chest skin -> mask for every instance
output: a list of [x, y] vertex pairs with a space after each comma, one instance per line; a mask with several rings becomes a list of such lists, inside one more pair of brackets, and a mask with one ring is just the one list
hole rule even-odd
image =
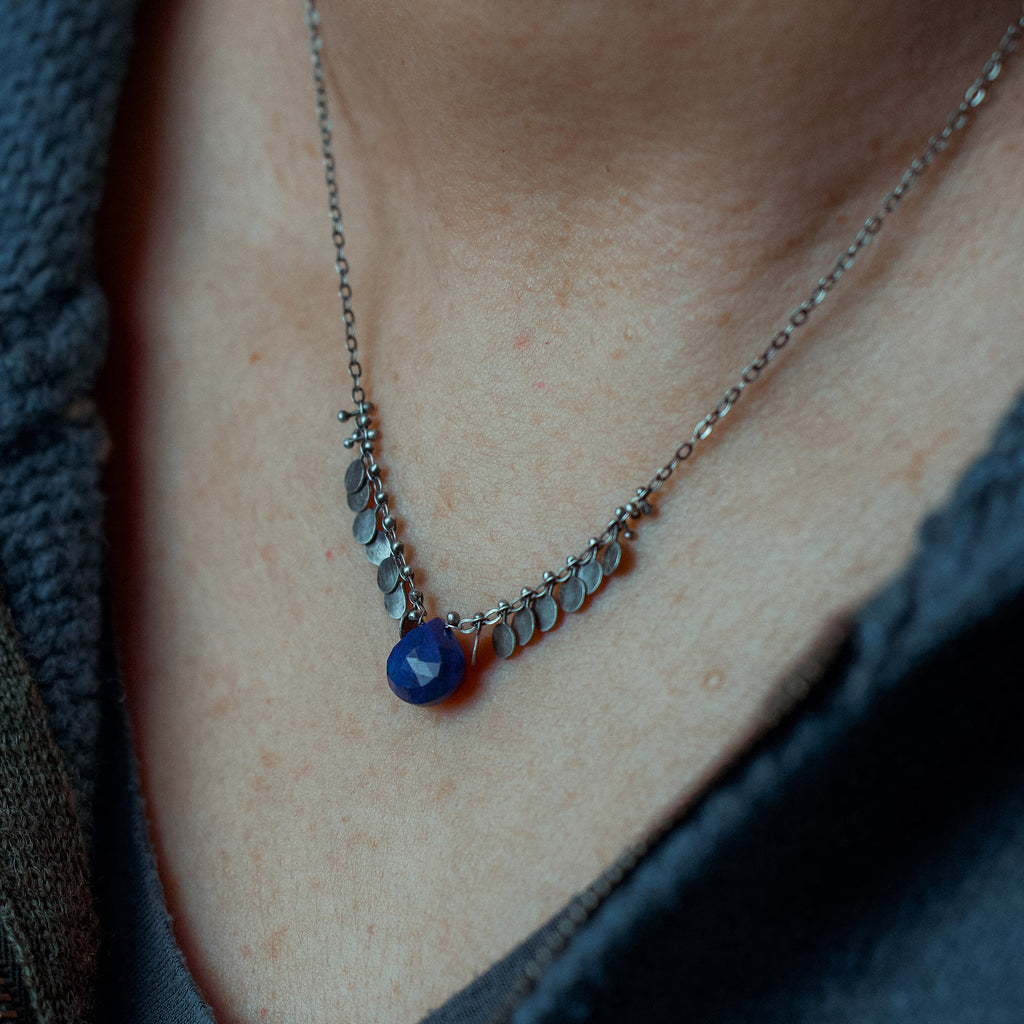
[[[1023, 119], [1009, 98], [977, 132], [953, 173], [901, 213], [879, 245], [823, 309], [818, 324], [732, 412], [695, 460], [665, 489], [618, 574], [576, 615], [505, 663], [483, 652], [458, 697], [434, 710], [404, 707], [387, 690], [383, 667], [398, 632], [382, 610], [372, 567], [352, 540], [342, 476], [350, 458], [332, 413], [346, 403], [344, 363], [313, 131], [263, 131], [310, 105], [306, 80], [285, 83], [269, 116], [244, 113], [254, 71], [219, 62], [175, 20], [151, 25], [156, 59], [126, 112], [102, 229], [114, 331], [105, 410], [112, 432], [110, 525], [116, 624], [160, 868], [178, 939], [219, 1021], [295, 1018], [410, 1022], [449, 996], [549, 917], [633, 840], [696, 791], [724, 760], [763, 726], [761, 711], [779, 679], [828, 623], [877, 589], [911, 551], [915, 526], [977, 452], [1020, 384], [1020, 207], [1009, 161], [991, 159]], [[371, 399], [381, 408], [380, 456], [415, 566], [441, 611], [508, 598], [577, 551], [709, 409], [776, 326], [764, 309], [794, 307], [856, 230], [856, 215], [843, 207], [779, 272], [786, 296], [751, 287], [665, 308], [607, 307], [588, 290], [585, 258], [539, 279], [537, 301], [502, 303], [503, 285], [449, 266], [436, 280], [409, 255], [404, 279], [442, 287], [392, 288], [382, 245], [354, 242], [353, 271]], [[750, 342], [748, 358], [672, 351], [671, 317], [683, 311], [689, 338], [730, 331]], [[201, 141], [236, 116], [245, 126], [208, 151]], [[220, 102], [207, 109], [187, 99], [213, 79]]]

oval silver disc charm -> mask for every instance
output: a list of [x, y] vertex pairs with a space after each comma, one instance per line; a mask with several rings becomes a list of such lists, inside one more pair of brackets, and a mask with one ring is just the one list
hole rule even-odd
[[550, 593], [542, 596], [535, 603], [533, 609], [539, 630], [545, 632], [551, 629], [556, 623], [558, 612], [558, 605]]
[[604, 575], [610, 575], [615, 572], [619, 565], [621, 560], [621, 548], [617, 541], [613, 541], [605, 547], [600, 556], [600, 564]]
[[365, 468], [361, 459], [358, 459], [350, 464], [347, 468], [344, 478], [344, 483], [346, 491], [350, 494], [359, 491], [363, 486], [366, 480]]
[[376, 522], [377, 514], [375, 508], [368, 508], [358, 513], [353, 523], [353, 534], [358, 543], [367, 544], [373, 539], [376, 529]]
[[393, 556], [389, 555], [378, 565], [377, 580], [378, 587], [384, 594], [390, 594], [398, 585], [400, 578], [398, 566]]
[[347, 496], [347, 503], [350, 510], [354, 512], [358, 512], [365, 509], [370, 496], [370, 486], [368, 480], [357, 490], [353, 492], [349, 492]]
[[593, 594], [599, 587], [603, 577], [602, 568], [596, 558], [578, 567], [578, 577], [583, 584], [587, 594]]
[[506, 622], [502, 621], [495, 625], [492, 632], [492, 644], [495, 654], [502, 659], [508, 658], [515, 650], [515, 636], [512, 629]]
[[567, 613], [575, 612], [581, 607], [586, 596], [585, 587], [578, 577], [572, 576], [567, 579], [559, 586], [557, 598], [559, 606]]
[[512, 616], [511, 625], [517, 644], [523, 646], [529, 642], [533, 635], [535, 628], [535, 620], [533, 612], [528, 606], [524, 606]]
[[384, 602], [387, 613], [390, 617], [396, 620], [402, 620], [406, 612], [406, 595], [403, 587], [397, 587], [392, 591], [385, 595]]
[[370, 541], [366, 543], [364, 549], [369, 560], [373, 565], [378, 565], [386, 558], [390, 555], [390, 544], [386, 535], [382, 532], [376, 531]]

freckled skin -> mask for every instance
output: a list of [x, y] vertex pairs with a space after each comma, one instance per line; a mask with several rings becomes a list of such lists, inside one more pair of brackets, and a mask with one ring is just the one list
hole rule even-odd
[[[412, 713], [389, 694], [382, 669], [395, 638], [364, 553], [353, 544], [342, 479], [349, 459], [333, 416], [345, 401], [345, 374], [302, 23], [287, 4], [189, 1], [144, 7], [138, 55], [105, 217], [115, 357], [132, 384], [111, 396], [116, 620], [161, 870], [179, 942], [221, 1022], [312, 1019], [326, 1005], [351, 1024], [402, 1024], [416, 1020], [516, 944], [674, 804], [693, 794], [758, 726], [765, 698], [825, 620], [877, 588], [911, 548], [914, 525], [979, 448], [1018, 384], [1024, 103], [1019, 76], [1009, 75], [947, 175], [930, 178], [772, 373], [722, 421], [702, 453], [665, 490], [622, 567], [588, 608], [504, 663], [482, 652], [476, 679], [454, 706]], [[381, 455], [415, 567], [438, 610], [485, 608], [562, 563], [669, 454], [838, 252], [977, 68], [1009, 16], [996, 5], [884, 4], [877, 0], [728, 5], [651, 2], [623, 33], [618, 0], [361, 3], [321, 3], [362, 360], [381, 413]]]

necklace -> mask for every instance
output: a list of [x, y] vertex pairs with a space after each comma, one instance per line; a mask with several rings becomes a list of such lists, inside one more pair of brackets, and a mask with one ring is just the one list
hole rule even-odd
[[523, 587], [518, 597], [467, 617], [451, 610], [444, 618], [427, 619], [424, 594], [415, 586], [415, 574], [408, 562], [375, 453], [374, 405], [367, 398], [358, 351], [328, 103], [319, 14], [313, 0], [306, 0], [306, 15], [316, 100], [316, 107], [341, 302], [353, 408], [337, 413], [341, 423], [353, 422], [354, 429], [342, 444], [359, 452], [343, 476], [348, 506], [354, 514], [353, 535], [377, 570], [377, 582], [388, 616], [400, 622], [400, 639], [387, 659], [389, 687], [404, 701], [424, 707], [439, 703], [456, 692], [465, 675], [465, 656], [454, 632], [473, 636], [473, 658], [483, 629], [490, 628], [492, 648], [499, 658], [508, 658], [538, 632], [550, 631], [562, 614], [574, 614], [620, 565], [623, 544], [635, 539], [634, 524], [654, 511], [653, 498], [781, 352], [872, 241], [906, 195], [957, 134], [967, 128], [1024, 33], [1024, 14], [1008, 27], [1002, 39], [939, 132], [929, 138], [923, 152], [909, 164], [894, 187], [796, 309], [673, 453], [670, 459], [622, 505], [618, 507], [602, 532], [559, 570], [546, 572], [536, 587]]

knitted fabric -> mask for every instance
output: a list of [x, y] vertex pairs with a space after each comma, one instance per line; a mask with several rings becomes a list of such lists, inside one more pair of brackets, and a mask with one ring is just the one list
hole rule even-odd
[[0, 577], [33, 674], [39, 686], [68, 767], [87, 835], [90, 829], [97, 727], [97, 655], [101, 621], [100, 590], [104, 555], [98, 453], [103, 436], [85, 396], [90, 393], [106, 347], [106, 305], [93, 277], [93, 222], [101, 198], [106, 152], [128, 49], [133, 3], [128, 0], [79, 0], [75, 2], [0, 0], [3, 42], [0, 46], [0, 285]]
[[0, 604], [0, 928], [20, 974], [18, 981], [28, 994], [39, 1024], [70, 1024], [91, 1019], [98, 936], [87, 877], [86, 858], [72, 796], [60, 753], [49, 728], [45, 713], [16, 645], [11, 621]]
[[845, 655], [793, 718], [740, 758], [575, 937], [512, 1017], [514, 1024], [617, 1021], [646, 1020], [862, 1022], [890, 1020], [1019, 1022], [1024, 1016], [1024, 788], [1024, 751], [1019, 728], [1024, 708], [1024, 396], [1008, 415], [990, 451], [969, 470], [948, 505], [924, 523], [918, 553], [903, 573], [862, 611]]
[[13, 1019], [25, 1024], [36, 1024], [38, 1019], [32, 1006], [31, 997], [23, 982], [16, 949], [7, 937], [5, 928], [0, 928], [0, 1001], [5, 1009], [17, 1015]]
[[[991, 452], [969, 472], [948, 508], [925, 524], [920, 553], [905, 573], [865, 609], [844, 659], [802, 707], [722, 777], [578, 932], [516, 1012], [516, 1024], [580, 1021], [845, 1021], [1024, 1021], [1024, 773], [1024, 749], [1013, 729], [1023, 718], [1019, 664], [1004, 664], [1019, 636], [1024, 576], [1024, 404], [1017, 404]], [[92, 275], [92, 222], [101, 192], [104, 155], [128, 47], [133, 0], [0, 0], [4, 29], [0, 52], [0, 559], [0, 576], [72, 778], [81, 814], [89, 829], [95, 776], [102, 542], [97, 457], [102, 436], [85, 397], [103, 355], [107, 312]], [[104, 764], [117, 764], [100, 881], [110, 988], [128, 1009], [107, 1019], [210, 1022], [175, 943], [164, 905], [131, 763], [119, 734], [106, 742]], [[547, 936], [542, 933], [431, 1019], [441, 1022], [483, 1020]], [[21, 765], [54, 754], [49, 742], [23, 743], [12, 733]], [[88, 961], [46, 925], [61, 946], [65, 971]], [[29, 879], [42, 865], [20, 854], [4, 859]], [[35, 813], [3, 830], [31, 838]], [[24, 905], [12, 920], [34, 928], [41, 918]], [[11, 785], [24, 801], [31, 808], [32, 781]], [[47, 803], [61, 788], [48, 770]], [[64, 808], [63, 831], [74, 834], [74, 819]], [[59, 992], [74, 992], [66, 973]]]

